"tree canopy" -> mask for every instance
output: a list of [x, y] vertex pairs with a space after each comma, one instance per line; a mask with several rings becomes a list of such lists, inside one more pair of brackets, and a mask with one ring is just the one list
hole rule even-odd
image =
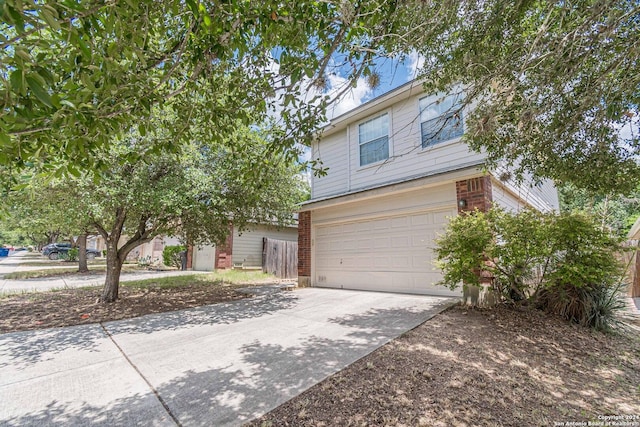
[[35, 165], [59, 176], [65, 173], [78, 176], [81, 170], [101, 170], [107, 167], [102, 157], [95, 154], [135, 127], [142, 136], [149, 130], [154, 108], [173, 111], [175, 120], [164, 139], [155, 141], [154, 150], [174, 151], [195, 138], [194, 132], [207, 135], [212, 141], [233, 133], [238, 121], [245, 125], [261, 124], [267, 117], [277, 117], [279, 128], [284, 130], [272, 144], [294, 157], [294, 144], [309, 140], [324, 118], [326, 75], [339, 67], [349, 82], [368, 71], [379, 45], [377, 34], [386, 34], [393, 26], [395, 2], [374, 1], [357, 4], [339, 1], [305, 2], [256, 1], [168, 0], [63, 0], [36, 2], [20, 0], [1, 0], [0, 5], [0, 164], [3, 178], [15, 176], [15, 172]]
[[571, 182], [582, 188], [601, 193], [633, 190], [640, 177], [638, 158], [640, 151], [640, 2], [625, 0], [536, 1], [479, 0], [448, 0], [440, 2], [420, 1], [403, 3], [401, 20], [405, 26], [401, 37], [391, 37], [394, 50], [419, 53], [424, 61], [419, 76], [425, 79], [428, 91], [449, 90], [456, 85], [464, 87], [467, 105], [474, 106], [473, 113], [467, 120], [467, 140], [473, 149], [486, 151], [490, 165], [507, 163], [518, 176], [529, 170], [538, 178], [552, 178], [561, 183]]
[[467, 140], [473, 149], [486, 151], [490, 166], [506, 162], [518, 176], [529, 170], [538, 178], [551, 178], [597, 192], [630, 191], [640, 177], [639, 152], [640, 45], [640, 2], [625, 0], [580, 0], [572, 2], [522, 0], [515, 2], [504, 0], [386, 1], [350, 2], [331, 0], [313, 2], [177, 0], [64, 0], [37, 2], [2, 0], [0, 4], [0, 167], [3, 179], [35, 164], [51, 173], [78, 175], [81, 169], [99, 170], [106, 167], [101, 157], [93, 154], [135, 127], [142, 135], [149, 129], [154, 108], [173, 111], [176, 119], [165, 139], [157, 140], [152, 150], [175, 150], [194, 138], [194, 129], [214, 139], [232, 133], [238, 119], [245, 125], [261, 124], [267, 117], [277, 117], [280, 131], [272, 146], [295, 156], [294, 143], [308, 141], [324, 121], [329, 76], [336, 72], [349, 84], [366, 75], [372, 85], [378, 83], [374, 62], [380, 56], [401, 58], [416, 53], [422, 57], [420, 75], [429, 91], [446, 91], [460, 84], [466, 91], [465, 103], [475, 108], [467, 121]]
[[[158, 119], [144, 137], [135, 129], [124, 137], [114, 141], [98, 155], [108, 167], [97, 174], [83, 171], [77, 176], [66, 176], [60, 179], [38, 177], [28, 188], [11, 193], [12, 225], [16, 228], [80, 234], [92, 229], [106, 241], [107, 273], [102, 300], [108, 302], [117, 299], [120, 269], [127, 256], [133, 249], [157, 236], [174, 236], [189, 244], [222, 243], [228, 235], [230, 221], [240, 232], [256, 222], [287, 226], [294, 222], [293, 213], [297, 205], [306, 195], [306, 182], [301, 176], [302, 168], [286, 155], [271, 152], [270, 142], [255, 129], [244, 127], [238, 122], [235, 131], [222, 141], [210, 142], [193, 141], [177, 152], [152, 152], [156, 139], [164, 137], [167, 131], [162, 125], [165, 115], [157, 113]], [[142, 160], [131, 154], [146, 153]]]

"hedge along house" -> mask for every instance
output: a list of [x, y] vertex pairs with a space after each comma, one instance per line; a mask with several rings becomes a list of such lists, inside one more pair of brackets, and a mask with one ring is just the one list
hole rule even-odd
[[438, 295], [461, 295], [461, 289], [454, 291], [435, 285], [441, 278], [441, 273], [434, 265], [432, 252], [435, 237], [444, 230], [450, 217], [476, 209], [486, 211], [493, 203], [515, 211], [527, 206], [544, 211], [558, 210], [558, 194], [551, 180], [535, 185], [530, 182], [518, 183], [508, 174], [508, 166], [496, 171], [484, 171], [484, 154], [471, 152], [461, 138], [464, 132], [466, 111], [460, 110], [456, 94], [447, 96], [425, 94], [420, 83], [410, 82], [333, 119], [324, 129], [321, 138], [311, 146], [312, 158], [321, 160], [327, 171], [326, 176], [312, 176], [312, 198], [300, 208], [299, 217], [298, 273], [300, 286], [308, 286]]

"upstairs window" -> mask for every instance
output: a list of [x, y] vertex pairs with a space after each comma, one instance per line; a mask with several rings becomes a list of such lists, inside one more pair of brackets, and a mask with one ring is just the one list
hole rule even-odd
[[422, 147], [425, 148], [449, 140], [462, 136], [463, 132], [463, 119], [459, 96], [457, 95], [449, 95], [442, 99], [433, 97], [422, 98], [419, 102], [421, 125]]
[[388, 114], [384, 114], [380, 116], [363, 123], [359, 125], [359, 144], [360, 166], [364, 166], [373, 163], [384, 160], [389, 158], [389, 131]]

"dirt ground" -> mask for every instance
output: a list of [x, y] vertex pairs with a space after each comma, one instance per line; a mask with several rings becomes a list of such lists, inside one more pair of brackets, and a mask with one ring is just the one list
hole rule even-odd
[[151, 286], [143, 288], [133, 288], [121, 285], [119, 292], [120, 299], [110, 304], [98, 304], [101, 287], [82, 289], [71, 289], [48, 292], [26, 293], [7, 297], [0, 299], [0, 333], [93, 323], [130, 318], [158, 312], [170, 311], [239, 299], [249, 297], [246, 293], [237, 292], [237, 289], [248, 285], [195, 283], [172, 288]]
[[[590, 331], [536, 311], [524, 309], [469, 310], [455, 307], [437, 316], [284, 404], [250, 425], [257, 426], [516, 426], [620, 425], [640, 426], [640, 337], [636, 331], [626, 335], [608, 335]], [[604, 416], [621, 416], [628, 424], [615, 424]]]
[[[454, 307], [386, 345], [250, 424], [254, 426], [539, 426], [597, 425], [604, 426], [623, 425], [640, 427], [640, 328], [620, 334], [605, 334], [588, 330], [542, 313], [524, 308], [483, 311]], [[24, 294], [0, 299], [0, 333], [114, 320], [243, 298], [248, 296], [236, 290], [247, 285], [221, 285], [195, 283], [175, 288], [154, 287], [138, 288], [121, 287], [121, 299], [114, 304], [97, 304], [100, 288]], [[621, 416], [626, 424], [606, 424], [605, 416]]]

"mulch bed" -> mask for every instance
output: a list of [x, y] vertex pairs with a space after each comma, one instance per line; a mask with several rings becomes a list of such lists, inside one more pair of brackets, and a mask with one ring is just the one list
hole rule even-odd
[[195, 283], [174, 288], [151, 287], [145, 288], [132, 288], [122, 285], [119, 291], [120, 299], [113, 303], [107, 304], [98, 303], [101, 287], [86, 289], [72, 289], [49, 292], [28, 293], [7, 297], [0, 299], [0, 333], [93, 323], [131, 318], [153, 313], [171, 311], [245, 298], [249, 295], [235, 291], [248, 285], [216, 285]]

